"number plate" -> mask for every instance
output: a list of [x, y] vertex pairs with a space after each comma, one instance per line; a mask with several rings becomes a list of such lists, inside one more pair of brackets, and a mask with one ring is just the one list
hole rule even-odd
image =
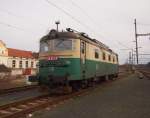
[[54, 60], [58, 60], [58, 57], [56, 56], [49, 56], [48, 59], [49, 61]]

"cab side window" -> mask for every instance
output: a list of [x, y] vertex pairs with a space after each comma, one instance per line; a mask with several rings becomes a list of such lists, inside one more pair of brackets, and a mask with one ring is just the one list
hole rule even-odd
[[95, 58], [98, 59], [99, 57], [99, 50], [97, 49], [94, 50], [95, 54]]
[[116, 58], [117, 64], [118, 62], [118, 56], [117, 54]]
[[115, 57], [113, 57], [113, 62], [115, 62]]
[[108, 60], [111, 61], [111, 55], [108, 55]]
[[85, 52], [85, 43], [83, 42], [81, 42], [81, 53], [84, 54]]
[[103, 60], [106, 60], [106, 56], [105, 52], [102, 53], [103, 57]]

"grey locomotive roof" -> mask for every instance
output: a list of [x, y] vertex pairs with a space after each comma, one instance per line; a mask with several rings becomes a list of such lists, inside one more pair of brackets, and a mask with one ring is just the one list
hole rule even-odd
[[77, 33], [69, 31], [68, 32], [64, 31], [66, 32], [61, 31], [63, 32], [58, 32], [55, 30], [51, 30], [48, 34], [41, 38], [40, 42], [41, 42], [54, 39], [59, 38], [68, 38], [77, 39], [81, 39], [87, 42], [89, 42], [98, 46], [112, 53], [117, 54], [115, 53], [107, 46], [101, 42], [95, 39], [93, 39], [89, 37], [86, 35], [84, 34], [86, 33]]

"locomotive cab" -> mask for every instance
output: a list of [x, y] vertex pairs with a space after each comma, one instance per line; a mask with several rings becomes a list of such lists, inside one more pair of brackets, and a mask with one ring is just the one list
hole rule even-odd
[[42, 84], [47, 85], [52, 88], [57, 87], [55, 86], [65, 85], [69, 84], [69, 81], [72, 80], [79, 78], [79, 73], [80, 59], [79, 60], [80, 54], [80, 50], [79, 48], [80, 44], [80, 40], [78, 39], [77, 38], [75, 34], [70, 32], [57, 32], [52, 31], [50, 34], [42, 38], [40, 42], [39, 64], [39, 83]]

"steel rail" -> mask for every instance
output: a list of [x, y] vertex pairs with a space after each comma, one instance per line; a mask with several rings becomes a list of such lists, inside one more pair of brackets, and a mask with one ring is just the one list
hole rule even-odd
[[[26, 115], [33, 112], [41, 109], [46, 107], [50, 107], [54, 105], [56, 105], [74, 97], [75, 97], [79, 96], [84, 95], [90, 92], [96, 88], [98, 87], [98, 83], [96, 86], [87, 88], [88, 89], [81, 89], [80, 91], [76, 92], [74, 92], [70, 94], [59, 96], [49, 96], [48, 94], [33, 98], [31, 98], [24, 100], [12, 103], [2, 106], [0, 106], [0, 118], [18, 118]], [[109, 82], [110, 83], [114, 81], [109, 80], [111, 81], [107, 81], [102, 84], [102, 85], [107, 86]], [[120, 79], [119, 76], [118, 79]]]
[[26, 86], [18, 87], [6, 89], [1, 89], [0, 91], [0, 95], [11, 93], [15, 92], [26, 91], [31, 89], [35, 89], [39, 87], [38, 85], [28, 85]]

